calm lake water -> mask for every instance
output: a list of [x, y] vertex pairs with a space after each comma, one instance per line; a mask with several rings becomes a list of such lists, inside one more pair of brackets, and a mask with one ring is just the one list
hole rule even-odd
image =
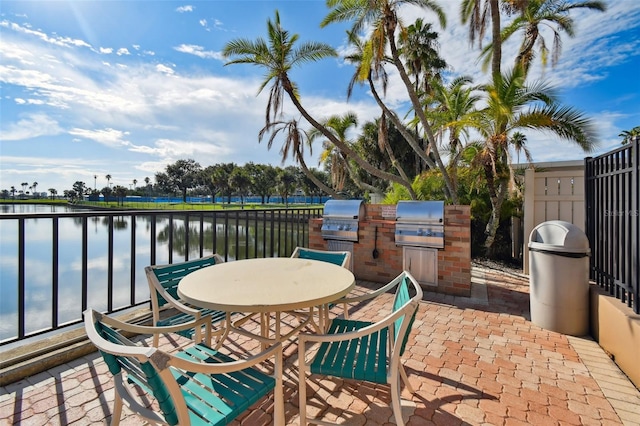
[[[52, 219], [45, 218], [25, 220], [25, 285], [26, 329], [28, 333], [51, 327], [52, 321], [53, 265]], [[60, 324], [81, 319], [82, 302], [82, 220], [78, 218], [59, 218], [58, 263], [59, 297], [58, 318]], [[0, 342], [18, 335], [18, 220], [0, 220]], [[107, 310], [108, 292], [108, 217], [93, 217], [88, 219], [88, 306], [103, 311]], [[130, 305], [131, 257], [131, 216], [118, 216], [114, 218], [113, 257], [114, 308]], [[236, 228], [235, 222], [229, 223], [228, 259], [233, 261], [236, 245], [236, 231], [238, 235], [239, 257], [264, 257], [263, 242], [270, 256], [270, 232], [264, 232], [264, 222], [249, 221], [248, 238], [245, 238], [246, 223], [242, 219]], [[135, 227], [135, 302], [143, 302], [150, 298], [144, 267], [150, 264], [151, 248], [150, 217], [138, 216]], [[173, 249], [173, 263], [184, 261], [186, 249], [190, 258], [200, 257], [200, 231], [199, 220], [185, 225], [184, 219], [174, 218]], [[217, 252], [224, 257], [225, 226], [222, 220], [214, 225], [211, 219], [204, 227], [204, 255]], [[169, 263], [169, 218], [158, 218], [156, 228], [156, 264]], [[75, 210], [65, 206], [33, 205], [0, 205], [0, 213], [70, 212]], [[284, 256], [284, 242], [287, 238], [295, 244], [297, 233], [283, 227], [275, 232], [273, 244], [276, 255]], [[185, 226], [189, 227], [189, 247], [185, 248]], [[245, 247], [249, 244], [249, 255], [245, 256]]]

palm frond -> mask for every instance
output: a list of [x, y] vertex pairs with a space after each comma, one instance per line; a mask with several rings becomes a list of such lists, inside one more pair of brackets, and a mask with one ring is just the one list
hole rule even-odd
[[596, 129], [592, 121], [581, 112], [571, 107], [567, 106], [550, 105], [548, 106], [540, 106], [520, 115], [514, 120], [513, 127], [537, 129], [550, 132], [564, 139], [575, 143], [585, 152], [592, 152], [598, 145]]

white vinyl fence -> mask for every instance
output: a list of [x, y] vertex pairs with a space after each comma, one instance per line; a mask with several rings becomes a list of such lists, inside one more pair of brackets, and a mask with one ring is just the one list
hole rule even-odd
[[523, 270], [524, 274], [529, 274], [529, 254], [528, 245], [531, 232], [540, 223], [551, 220], [561, 220], [569, 222], [577, 226], [584, 231], [585, 227], [585, 196], [584, 173], [584, 161], [572, 161], [537, 163], [525, 170], [523, 250]]

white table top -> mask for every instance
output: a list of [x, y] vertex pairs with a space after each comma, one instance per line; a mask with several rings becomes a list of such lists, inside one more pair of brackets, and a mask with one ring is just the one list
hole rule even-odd
[[325, 262], [296, 258], [259, 258], [227, 262], [200, 269], [187, 275], [178, 285], [178, 294], [184, 300], [196, 306], [230, 312], [271, 312], [295, 310], [329, 303], [347, 294], [355, 285], [355, 278], [352, 272], [340, 266]]

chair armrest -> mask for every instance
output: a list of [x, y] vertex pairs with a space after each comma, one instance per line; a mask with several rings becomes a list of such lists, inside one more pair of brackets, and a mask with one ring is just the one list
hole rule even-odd
[[[100, 321], [116, 329], [136, 334], [150, 335], [157, 334], [175, 333], [179, 331], [191, 329], [191, 328], [204, 326], [209, 330], [212, 335], [222, 334], [225, 330], [211, 330], [211, 320], [209, 315], [194, 319], [195, 320], [171, 326], [149, 326], [134, 324], [123, 322], [109, 316], [98, 313], [89, 308], [84, 314], [85, 318], [85, 322], [89, 320], [88, 316], [92, 310], [95, 314], [92, 315], [99, 315]], [[95, 327], [92, 327], [88, 330], [93, 330], [95, 333]]]
[[412, 301], [405, 306], [403, 308], [391, 313], [381, 320], [368, 326], [362, 328], [356, 331], [352, 331], [343, 333], [329, 334], [321, 334], [301, 333], [298, 335], [299, 347], [304, 347], [304, 342], [318, 342], [316, 343], [346, 341], [362, 337], [363, 336], [368, 335], [387, 327], [392, 324], [403, 315], [409, 314], [411, 312], [417, 307], [417, 302]]
[[282, 369], [282, 352], [283, 354], [282, 344], [279, 342], [261, 352], [248, 358], [229, 362], [218, 363], [196, 362], [174, 356], [168, 361], [168, 365], [187, 371], [206, 374], [220, 374], [243, 370], [254, 366], [272, 357], [275, 358], [276, 371]]
[[347, 304], [365, 301], [376, 297], [388, 291], [398, 285], [403, 278], [402, 274], [393, 280], [382, 287], [376, 290], [359, 296], [353, 297], [348, 297], [348, 295], [342, 298], [336, 300], [332, 302], [336, 304], [341, 303]]
[[175, 298], [170, 294], [161, 286], [159, 287], [154, 284], [154, 289], [160, 296], [166, 300], [168, 304], [177, 309], [187, 314], [189, 314], [197, 318], [200, 314], [200, 310], [195, 308], [190, 307], [186, 305], [180, 300]]

